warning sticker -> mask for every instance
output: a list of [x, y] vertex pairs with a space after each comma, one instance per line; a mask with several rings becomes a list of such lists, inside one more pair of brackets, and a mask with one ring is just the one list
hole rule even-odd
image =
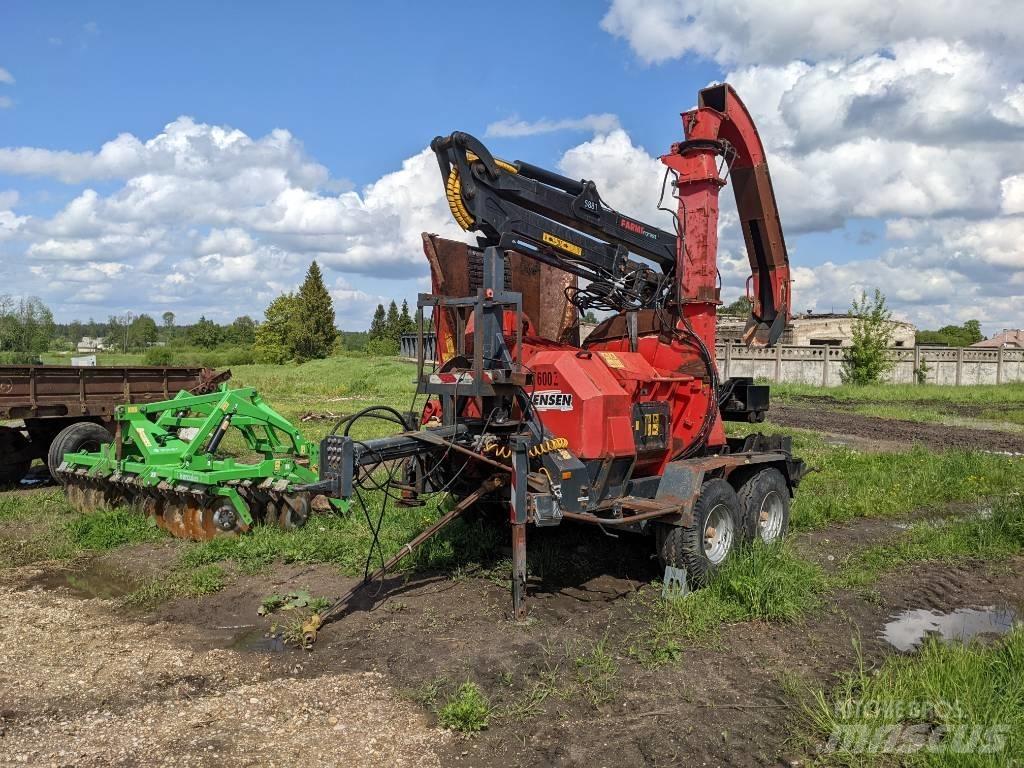
[[577, 256], [582, 255], [582, 248], [575, 244], [565, 240], [547, 232], [542, 232], [542, 241], [547, 244], [559, 248], [559, 249]]
[[621, 369], [625, 367], [623, 363], [616, 353], [612, 352], [603, 352], [597, 352], [609, 368], [614, 368]]

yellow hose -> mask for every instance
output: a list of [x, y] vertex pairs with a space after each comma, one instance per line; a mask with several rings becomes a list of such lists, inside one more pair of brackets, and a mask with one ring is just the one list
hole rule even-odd
[[[461, 197], [461, 184], [457, 168], [453, 165], [446, 182], [446, 197], [453, 216], [459, 225], [465, 230], [470, 230], [474, 223], [473, 217], [467, 210]], [[517, 169], [512, 165], [500, 159], [495, 159], [496, 166], [509, 173], [518, 173]], [[467, 151], [466, 155], [468, 162], [473, 162], [479, 159], [474, 153]]]
[[560, 438], [551, 438], [530, 448], [527, 454], [531, 457], [539, 457], [551, 451], [568, 448], [568, 439], [559, 437]]

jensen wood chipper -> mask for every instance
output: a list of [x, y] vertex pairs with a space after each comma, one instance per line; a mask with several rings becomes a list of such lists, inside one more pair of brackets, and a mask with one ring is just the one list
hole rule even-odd
[[[418, 504], [428, 495], [445, 492], [453, 499], [445, 515], [369, 576], [379, 576], [456, 518], [472, 510], [509, 526], [513, 552], [512, 604], [517, 618], [525, 614], [527, 527], [589, 525], [650, 535], [670, 576], [704, 584], [741, 541], [780, 539], [787, 530], [790, 500], [806, 469], [784, 436], [726, 437], [723, 420], [762, 421], [768, 405], [768, 389], [747, 379], [719, 380], [714, 355], [719, 278], [716, 262], [719, 191], [729, 181], [733, 186], [752, 273], [747, 286], [753, 309], [744, 336], [748, 345], [776, 344], [790, 314], [790, 276], [788, 259], [763, 147], [749, 113], [728, 84], [701, 90], [697, 108], [682, 114], [684, 138], [660, 158], [665, 167], [660, 205], [671, 228], [659, 229], [612, 209], [592, 181], [575, 180], [524, 162], [500, 161], [468, 133], [455, 133], [432, 141], [452, 215], [463, 229], [479, 234], [476, 248], [425, 238], [434, 290], [419, 297], [418, 391], [428, 402], [415, 416], [381, 405], [355, 414], [317, 447], [308, 443], [249, 389], [120, 410], [118, 436], [103, 452], [66, 455], [60, 473], [73, 496], [141, 494], [145, 507], [175, 533], [196, 538], [236, 533], [261, 520], [290, 524], [304, 520], [311, 495], [325, 494], [336, 505], [368, 502], [371, 489], [398, 504]], [[218, 437], [229, 427], [240, 427], [264, 461], [244, 466], [216, 456]], [[360, 419], [383, 419], [396, 425], [392, 436], [359, 441], [351, 429]], [[580, 344], [576, 318], [593, 309], [606, 317]], [[424, 359], [425, 310], [437, 335], [436, 360]], [[323, 614], [324, 620], [343, 612], [349, 593]]]

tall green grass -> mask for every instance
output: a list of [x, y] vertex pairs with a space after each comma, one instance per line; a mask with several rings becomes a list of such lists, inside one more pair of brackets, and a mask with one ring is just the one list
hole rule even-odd
[[801, 483], [793, 503], [791, 525], [797, 529], [809, 529], [858, 517], [893, 518], [905, 516], [915, 510], [939, 507], [948, 503], [1002, 497], [1024, 490], [1024, 457], [1011, 457], [977, 452], [953, 451], [936, 453], [916, 447], [905, 453], [864, 453], [844, 448], [813, 452], [808, 463], [816, 470]]
[[1024, 499], [1016, 495], [995, 501], [990, 514], [973, 516], [965, 519], [943, 519], [918, 523], [893, 542], [873, 547], [849, 556], [842, 565], [839, 581], [841, 585], [851, 587], [862, 586], [875, 582], [883, 573], [915, 563], [932, 561], [951, 562], [970, 560], [998, 560], [1024, 552]]
[[[245, 571], [255, 572], [277, 561], [333, 564], [348, 575], [360, 575], [373, 548], [370, 569], [374, 569], [442, 514], [440, 503], [432, 501], [424, 507], [405, 508], [389, 505], [385, 512], [378, 539], [379, 549], [374, 546], [372, 530], [361, 510], [354, 505], [349, 515], [312, 516], [305, 526], [295, 531], [286, 531], [270, 526], [256, 526], [249, 534], [232, 538], [220, 538], [191, 546], [182, 555], [182, 565], [189, 568], [226, 561], [234, 562]], [[501, 529], [482, 520], [470, 518], [457, 521], [406, 559], [399, 569], [446, 569], [485, 561], [504, 538]], [[380, 493], [368, 496], [372, 523], [376, 526], [379, 513]]]
[[[931, 637], [914, 656], [889, 655], [878, 669], [869, 669], [863, 661], [831, 691], [818, 690], [807, 711], [819, 743], [824, 742], [823, 764], [853, 766], [940, 766], [944, 768], [993, 768], [1014, 765], [1024, 753], [1024, 628], [1018, 628], [994, 645], [945, 643]], [[922, 742], [927, 748], [913, 747]]]
[[723, 624], [755, 620], [775, 622], [787, 622], [799, 619], [818, 607], [828, 586], [827, 578], [818, 566], [799, 557], [785, 544], [767, 545], [759, 542], [738, 553], [725, 564], [709, 585], [680, 598], [650, 600], [651, 595], [641, 596], [641, 610], [636, 614], [638, 631], [631, 644], [631, 653], [645, 663], [656, 665], [679, 659], [687, 643], [712, 641]]

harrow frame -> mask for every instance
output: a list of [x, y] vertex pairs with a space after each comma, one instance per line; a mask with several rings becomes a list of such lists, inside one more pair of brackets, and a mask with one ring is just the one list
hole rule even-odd
[[[231, 533], [248, 530], [258, 519], [267, 519], [266, 509], [273, 508], [274, 519], [289, 513], [296, 498], [308, 515], [309, 496], [296, 488], [317, 481], [319, 467], [319, 444], [305, 439], [299, 430], [249, 387], [230, 389], [225, 384], [212, 394], [194, 395], [183, 390], [170, 400], [153, 403], [120, 405], [114, 413], [116, 430], [113, 441], [96, 452], [66, 453], [58, 472], [76, 506], [87, 509], [106, 504], [142, 502], [143, 510], [159, 517], [167, 498], [178, 499], [183, 510], [173, 516], [178, 521], [165, 525], [173, 534], [188, 538], [207, 538], [220, 532]], [[254, 462], [216, 454], [221, 442], [232, 427], [242, 435], [249, 452], [262, 456]], [[342, 512], [346, 505], [332, 498], [331, 505]], [[237, 520], [222, 509], [226, 501]]]

